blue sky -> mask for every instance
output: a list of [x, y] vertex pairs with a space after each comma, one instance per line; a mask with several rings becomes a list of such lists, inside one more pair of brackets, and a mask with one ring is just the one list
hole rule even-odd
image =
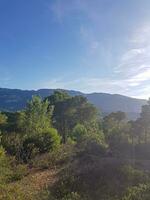
[[148, 98], [150, 95], [150, 6], [150, 0], [55, 0], [0, 0], [0, 87], [27, 89], [52, 88], [60, 88], [78, 90], [88, 93], [93, 92], [117, 93], [140, 98]]

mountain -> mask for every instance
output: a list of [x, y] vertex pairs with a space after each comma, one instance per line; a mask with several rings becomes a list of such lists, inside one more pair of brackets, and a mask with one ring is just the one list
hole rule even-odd
[[[105, 115], [109, 114], [109, 113], [118, 111], [122, 111], [126, 113], [130, 119], [134, 119], [139, 116], [139, 114], [141, 110], [141, 106], [146, 104], [146, 100], [137, 99], [121, 95], [116, 94], [98, 93], [85, 94], [78, 91], [66, 90], [69, 94], [73, 96], [78, 95], [82, 95], [84, 96], [93, 104]], [[24, 90], [14, 89], [0, 88], [0, 110], [3, 111], [15, 111], [23, 109], [26, 105], [27, 101], [31, 99], [33, 95], [38, 95], [44, 98], [54, 93], [54, 89], [50, 89], [30, 90]]]
[[87, 95], [88, 100], [94, 104], [98, 109], [102, 111], [103, 115], [106, 115], [112, 112], [121, 111], [125, 112], [127, 115], [129, 119], [134, 119], [138, 117], [141, 111], [141, 107], [147, 103], [147, 101], [145, 100], [133, 98], [121, 95], [115, 94], [97, 93], [93, 93]]

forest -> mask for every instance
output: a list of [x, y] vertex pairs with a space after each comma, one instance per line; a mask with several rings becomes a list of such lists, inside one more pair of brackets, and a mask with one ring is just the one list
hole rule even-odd
[[0, 112], [0, 200], [150, 200], [150, 101], [142, 107], [140, 117], [133, 121], [128, 120], [125, 113], [120, 111], [111, 113], [104, 117], [97, 110], [84, 96], [70, 96], [65, 92], [57, 90], [51, 95], [43, 99], [38, 96], [33, 96], [32, 100], [28, 102], [24, 110], [16, 112]]

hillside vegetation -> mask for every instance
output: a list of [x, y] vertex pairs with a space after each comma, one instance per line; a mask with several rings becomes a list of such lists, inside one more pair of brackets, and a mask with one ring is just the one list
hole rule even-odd
[[17, 112], [0, 112], [0, 200], [101, 200], [150, 200], [150, 102], [143, 106], [139, 119], [132, 121], [127, 120], [125, 112], [120, 111], [111, 113], [103, 118], [97, 109], [83, 96], [71, 96], [62, 91], [55, 91], [52, 95], [47, 97], [43, 100], [38, 96], [33, 96], [32, 100], [28, 102], [25, 109]]

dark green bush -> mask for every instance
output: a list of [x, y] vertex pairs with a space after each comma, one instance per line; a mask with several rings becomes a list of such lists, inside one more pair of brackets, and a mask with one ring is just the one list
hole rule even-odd
[[7, 157], [3, 148], [1, 146], [0, 149], [0, 183], [7, 183], [10, 179], [12, 175], [13, 172], [12, 171], [9, 158]]
[[24, 140], [23, 145], [22, 152], [21, 152], [23, 160], [26, 162], [31, 159], [35, 157], [36, 155], [41, 154], [52, 151], [58, 148], [60, 144], [60, 140], [61, 140], [59, 135], [58, 134], [56, 129], [51, 128], [46, 131], [40, 134], [36, 134], [29, 136]]
[[14, 156], [18, 159], [19, 159], [22, 146], [23, 140], [23, 136], [21, 134], [13, 132], [14, 133], [7, 133], [3, 134], [2, 139], [2, 144], [6, 151], [9, 155]]
[[20, 180], [24, 177], [28, 175], [29, 172], [27, 166], [22, 164], [17, 164], [19, 165], [14, 166], [12, 175], [11, 176], [10, 181], [12, 182]]
[[84, 125], [78, 124], [74, 127], [74, 128], [72, 132], [71, 137], [74, 141], [78, 142], [82, 140], [83, 140], [83, 139], [87, 134], [87, 130]]

